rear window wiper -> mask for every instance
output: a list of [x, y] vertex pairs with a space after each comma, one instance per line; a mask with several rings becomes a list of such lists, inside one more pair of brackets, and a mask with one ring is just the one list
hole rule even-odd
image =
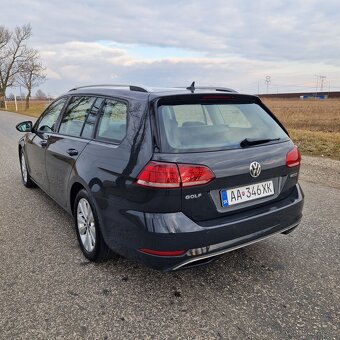
[[280, 140], [280, 138], [268, 139], [253, 139], [245, 138], [245, 139], [241, 141], [240, 146], [243, 147], [253, 146], [255, 145], [264, 144], [269, 142], [276, 141]]

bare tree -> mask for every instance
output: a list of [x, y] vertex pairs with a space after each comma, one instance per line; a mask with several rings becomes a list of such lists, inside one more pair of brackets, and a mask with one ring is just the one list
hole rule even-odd
[[0, 60], [6, 56], [4, 54], [3, 56], [4, 49], [8, 43], [11, 37], [11, 34], [9, 30], [3, 26], [0, 25]]
[[46, 74], [44, 73], [45, 69], [40, 61], [40, 57], [39, 56], [38, 51], [31, 49], [28, 54], [27, 61], [23, 62], [18, 73], [17, 82], [21, 85], [27, 89], [27, 94], [25, 100], [25, 110], [29, 110], [29, 100], [32, 93], [32, 89], [42, 84], [46, 79]]
[[44, 92], [40, 89], [38, 89], [35, 95], [36, 98], [39, 99], [47, 99], [47, 96], [45, 92]]
[[[6, 59], [7, 59], [9, 51], [6, 47], [8, 44], [10, 40], [12, 35], [10, 31], [5, 27], [4, 26], [0, 26], [0, 78], [2, 74], [1, 70], [4, 68], [2, 66]], [[2, 87], [2, 85], [1, 87], [2, 81], [0, 81], [0, 107], [2, 107], [2, 102], [5, 92], [6, 91], [1, 91]]]
[[22, 66], [29, 58], [31, 51], [26, 45], [26, 41], [31, 37], [31, 28], [30, 24], [15, 27], [14, 32], [11, 32], [2, 25], [0, 29], [0, 107], [4, 107], [4, 100], [6, 89], [14, 85], [17, 76], [20, 71]]

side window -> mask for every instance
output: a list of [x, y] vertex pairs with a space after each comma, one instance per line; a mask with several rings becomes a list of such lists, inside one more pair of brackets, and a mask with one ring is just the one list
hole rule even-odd
[[53, 132], [57, 121], [61, 111], [67, 99], [66, 97], [65, 97], [58, 100], [54, 103], [47, 110], [42, 117], [39, 122], [36, 129], [39, 131], [49, 132]]
[[81, 136], [87, 138], [91, 138], [93, 133], [97, 115], [100, 108], [104, 100], [103, 98], [97, 98], [92, 107], [87, 117]]
[[107, 99], [104, 105], [102, 114], [99, 123], [97, 134], [97, 138], [111, 141], [116, 142], [121, 142], [124, 138], [126, 134], [127, 116], [127, 104], [116, 100]]
[[94, 97], [73, 97], [67, 107], [61, 122], [59, 130], [59, 133], [71, 136], [80, 136], [86, 118], [96, 98]]

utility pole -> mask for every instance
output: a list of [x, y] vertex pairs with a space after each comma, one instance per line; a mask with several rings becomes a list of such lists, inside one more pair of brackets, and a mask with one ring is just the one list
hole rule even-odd
[[315, 98], [317, 96], [318, 88], [319, 76], [317, 75], [315, 75], [316, 79], [316, 85], [315, 94]]
[[315, 98], [317, 95], [319, 87], [320, 88], [320, 92], [323, 92], [324, 88], [324, 87], [326, 76], [322, 75], [315, 75], [316, 79], [316, 89]]
[[266, 88], [266, 92], [268, 95], [269, 86], [271, 83], [271, 76], [267, 76], [265, 78]]
[[17, 101], [16, 94], [15, 94], [14, 98], [15, 102], [15, 106], [17, 112], [18, 110]]

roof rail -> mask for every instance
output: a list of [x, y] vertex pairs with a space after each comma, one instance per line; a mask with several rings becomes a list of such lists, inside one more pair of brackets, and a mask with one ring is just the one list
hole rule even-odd
[[95, 85], [89, 85], [76, 87], [69, 90], [69, 92], [72, 91], [84, 88], [101, 87], [120, 87], [129, 88], [130, 91], [146, 92], [147, 94], [149, 91], [148, 89], [141, 86], [131, 85], [113, 84], [97, 84]]

